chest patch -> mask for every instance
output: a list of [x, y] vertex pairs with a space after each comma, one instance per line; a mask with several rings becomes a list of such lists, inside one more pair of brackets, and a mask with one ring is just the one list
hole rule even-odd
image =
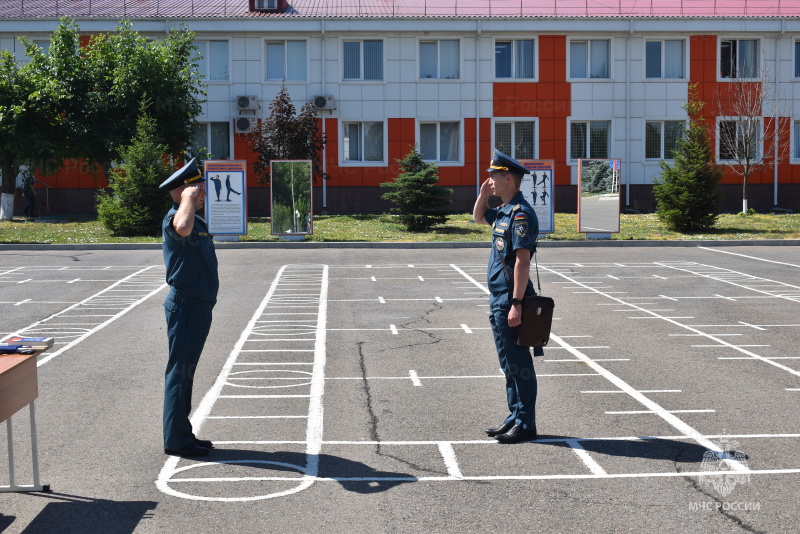
[[502, 237], [498, 237], [495, 242], [495, 245], [498, 251], [503, 251], [505, 247], [505, 242], [503, 238]]

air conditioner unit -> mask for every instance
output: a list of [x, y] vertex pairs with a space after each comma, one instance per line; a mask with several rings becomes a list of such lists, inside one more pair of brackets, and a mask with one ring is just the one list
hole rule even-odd
[[335, 100], [332, 95], [318, 95], [320, 96], [315, 96], [313, 102], [316, 108], [321, 109], [327, 109], [329, 110], [336, 109]]
[[243, 110], [254, 110], [259, 108], [258, 100], [257, 96], [253, 95], [244, 95], [237, 97], [237, 105], [238, 109]]
[[235, 117], [234, 122], [235, 129], [235, 133], [250, 133], [256, 128], [257, 124], [257, 119], [255, 115], [241, 115]]

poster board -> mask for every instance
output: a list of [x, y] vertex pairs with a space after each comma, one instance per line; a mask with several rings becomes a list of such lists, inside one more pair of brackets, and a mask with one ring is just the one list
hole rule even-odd
[[586, 233], [588, 238], [610, 238], [610, 233], [618, 233], [620, 229], [620, 203], [621, 159], [579, 159], [578, 164], [578, 232]]
[[206, 207], [206, 218], [209, 228], [209, 233], [213, 235], [247, 235], [247, 207], [246, 162], [235, 160], [206, 160], [203, 167], [206, 183], [207, 198], [205, 203]]
[[521, 184], [521, 192], [536, 213], [539, 224], [539, 234], [554, 233], [554, 206], [553, 202], [554, 184], [554, 160], [519, 160], [520, 164], [532, 172], [528, 175], [524, 175]]

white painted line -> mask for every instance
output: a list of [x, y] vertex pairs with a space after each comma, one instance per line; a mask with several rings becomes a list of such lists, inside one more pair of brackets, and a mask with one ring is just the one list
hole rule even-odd
[[800, 391], [800, 388], [785, 388], [786, 391]]
[[[583, 393], [601, 393], [612, 394], [625, 393], [624, 391], [618, 390], [587, 390], [579, 392]], [[682, 392], [682, 390], [639, 390], [639, 393], [678, 393]]]
[[423, 386], [415, 370], [409, 370], [409, 376], [413, 385], [419, 387]]
[[465, 333], [470, 334], [474, 333], [473, 332], [466, 324], [460, 324], [461, 328], [463, 329]]
[[312, 395], [303, 395], [297, 394], [299, 395], [220, 395], [216, 398], [236, 399], [236, 398], [240, 399], [244, 398], [249, 399], [261, 399], [284, 398], [310, 398]]
[[659, 297], [673, 301], [677, 302], [678, 300], [678, 299], [670, 297], [668, 297], [664, 295], [659, 295]]
[[[658, 412], [647, 410], [642, 410], [640, 411], [607, 411], [603, 413], [613, 415], [623, 415], [646, 414], [654, 414]], [[717, 410], [709, 409], [699, 409], [697, 410], [674, 410], [666, 411], [666, 413], [715, 413]]]
[[422, 276], [418, 276], [418, 279], [421, 281], [425, 281], [423, 277]]
[[27, 279], [16, 282], [18, 284], [22, 284], [34, 280], [30, 278], [28, 279]]
[[740, 324], [759, 330], [764, 331], [766, 331], [766, 329], [743, 321], [739, 321]]
[[[168, 284], [164, 283], [156, 289], [122, 309], [118, 313], [110, 315], [108, 319], [83, 334], [52, 353], [45, 353], [48, 354], [37, 362], [37, 367], [41, 366], [63, 353], [98, 331], [104, 328], [156, 294], [165, 288]], [[34, 323], [17, 332], [23, 332], [32, 330], [37, 326], [63, 314], [68, 311], [76, 309], [95, 298], [106, 293], [112, 289], [124, 283], [128, 280], [157, 266], [149, 266], [134, 273], [116, 282], [107, 288], [71, 306], [40, 321]]]
[[398, 331], [396, 326], [393, 324], [391, 324], [389, 325], [391, 333], [394, 335], [398, 335]]
[[18, 306], [25, 303], [29, 302], [33, 299], [28, 298], [30, 299], [25, 299], [14, 304], [14, 306]]
[[371, 276], [371, 281], [376, 282], [377, 282], [376, 278], [375, 276]]
[[[464, 375], [442, 376], [417, 376], [418, 379], [434, 380], [435, 379], [493, 379], [504, 378], [503, 374], [497, 375]], [[368, 377], [360, 376], [353, 376], [351, 377], [327, 377], [326, 380], [352, 380], [356, 381], [371, 380], [408, 380], [409, 376], [372, 376]], [[561, 373], [541, 374], [537, 373], [537, 378], [548, 377], [564, 377], [587, 376], [600, 376], [596, 373]]]
[[436, 296], [435, 299], [436, 302], [439, 303], [443, 303], [443, 300], [438, 296]]
[[489, 294], [489, 290], [476, 280], [464, 271], [455, 265], [450, 263], [450, 266], [473, 284], [477, 287], [482, 290], [482, 293]]
[[292, 415], [290, 416], [209, 416], [205, 419], [305, 419], [309, 417], [306, 415]]
[[412, 264], [408, 264], [409, 269], [410, 268], [414, 268], [414, 265]]
[[714, 248], [700, 246], [696, 248], [698, 248], [709, 251], [727, 254], [734, 255], [760, 261], [778, 264], [785, 265], [793, 267], [800, 267], [800, 265], [783, 262], [747, 255], [742, 254]]
[[446, 442], [438, 442], [438, 447], [447, 469], [448, 474], [453, 478], [460, 479], [464, 478], [457, 461], [454, 449], [450, 443]]
[[81, 280], [80, 278], [76, 278], [72, 280], [65, 283], [71, 284], [77, 282]]
[[378, 298], [378, 302], [381, 304], [385, 304], [386, 302], [384, 298], [385, 297], [379, 296]]
[[608, 474], [590, 455], [581, 445], [578, 440], [574, 439], [566, 440], [566, 442], [570, 448], [590, 471], [594, 476], [603, 476]]
[[[714, 452], [723, 452], [723, 448], [704, 436], [698, 431], [674, 415], [670, 413], [658, 404], [645, 396], [627, 383], [576, 349], [572, 348], [566, 341], [551, 332], [551, 339], [564, 347], [613, 384], [617, 388], [624, 391], [641, 404], [656, 414], [683, 434], [689, 436], [699, 444]], [[747, 467], [730, 459], [726, 459], [725, 462], [729, 464], [732, 470], [740, 471], [748, 471]]]

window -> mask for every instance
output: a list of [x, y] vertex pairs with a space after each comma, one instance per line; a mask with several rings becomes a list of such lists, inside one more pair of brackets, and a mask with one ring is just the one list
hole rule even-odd
[[577, 121], [570, 124], [570, 159], [575, 160], [585, 158], [595, 158], [599, 159], [608, 158], [609, 148], [609, 139], [610, 121]]
[[229, 81], [229, 64], [228, 41], [199, 41], [195, 43], [198, 56], [196, 59], [199, 73], [209, 81]]
[[208, 159], [207, 153], [211, 154], [210, 159], [230, 159], [230, 124], [227, 122], [210, 122], [208, 123], [197, 123], [193, 135], [192, 145], [189, 151], [192, 157], [197, 157], [201, 159]]
[[460, 79], [460, 57], [459, 46], [460, 44], [458, 40], [440, 40], [438, 41], [420, 41], [420, 73], [419, 77], [422, 79]]
[[800, 121], [796, 121], [798, 122], [794, 122], [792, 132], [793, 137], [792, 142], [791, 157], [795, 160], [800, 160]]
[[645, 158], [662, 160], [673, 159], [678, 145], [678, 140], [682, 137], [684, 125], [683, 121], [647, 121], [645, 125], [646, 129], [645, 136]]
[[266, 80], [271, 81], [307, 81], [307, 49], [306, 41], [302, 40], [289, 40], [285, 41], [266, 41]]
[[679, 79], [685, 78], [684, 69], [685, 42], [682, 40], [667, 40], [663, 41], [647, 41], [646, 46], [646, 78], [656, 78]]
[[383, 80], [383, 42], [379, 40], [365, 40], [363, 41], [345, 41], [343, 44], [343, 61], [344, 67], [343, 80]]
[[742, 117], [737, 120], [720, 120], [718, 126], [718, 160], [742, 160], [757, 161], [759, 156], [759, 146], [761, 142], [761, 123], [759, 119], [752, 117]]
[[720, 41], [720, 78], [757, 78], [758, 74], [758, 40], [739, 40], [729, 39]]
[[609, 65], [610, 61], [608, 40], [583, 40], [583, 41], [570, 41], [570, 78], [610, 78]]
[[277, 9], [277, 0], [256, 0], [256, 9], [261, 9], [272, 10]]
[[535, 48], [533, 40], [515, 40], [513, 41], [497, 41], [495, 44], [495, 78], [534, 78], [534, 54]]
[[796, 78], [800, 78], [800, 41], [795, 42], [794, 54], [794, 75]]
[[343, 160], [347, 162], [384, 162], [384, 122], [345, 122], [343, 125]]
[[502, 152], [516, 159], [535, 159], [535, 123], [532, 121], [520, 121], [518, 122], [495, 122], [495, 139], [494, 146]]
[[50, 42], [49, 40], [34, 40], [33, 42], [39, 47], [44, 55], [48, 55], [49, 52]]
[[424, 161], [455, 162], [460, 161], [460, 122], [430, 122], [428, 123], [420, 123], [419, 128], [419, 150]]

